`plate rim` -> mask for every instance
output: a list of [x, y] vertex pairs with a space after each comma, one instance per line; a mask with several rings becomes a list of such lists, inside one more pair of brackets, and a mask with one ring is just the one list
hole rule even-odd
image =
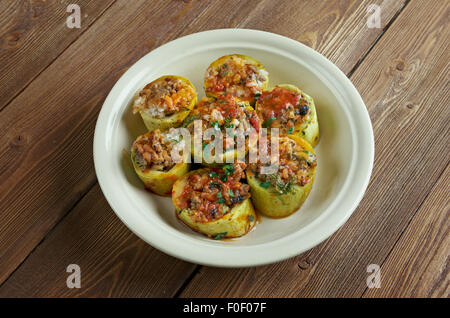
[[[149, 244], [167, 254], [192, 263], [218, 267], [243, 267], [263, 265], [281, 261], [295, 256], [310, 249], [324, 241], [334, 233], [347, 221], [361, 201], [369, 183], [373, 167], [374, 157], [374, 138], [371, 120], [366, 107], [359, 93], [349, 78], [333, 63], [317, 51], [297, 41], [281, 35], [264, 31], [249, 29], [216, 29], [190, 34], [170, 41], [154, 49], [135, 62], [117, 81], [105, 99], [97, 119], [94, 135], [93, 152], [95, 170], [100, 187], [110, 207], [123, 223], [135, 234]], [[348, 96], [359, 112], [358, 114], [361, 121], [358, 126], [363, 127], [364, 134], [354, 135], [354, 127], [352, 127], [352, 138], [357, 140], [363, 138], [365, 142], [364, 147], [366, 163], [364, 171], [358, 170], [359, 178], [359, 189], [338, 220], [313, 236], [314, 238], [300, 248], [294, 248], [292, 242], [286, 242], [288, 237], [295, 240], [297, 231], [277, 240], [278, 244], [286, 243], [290, 248], [283, 247], [282, 251], [274, 254], [264, 253], [265, 249], [248, 254], [242, 255], [242, 250], [255, 249], [255, 246], [237, 246], [230, 248], [218, 245], [212, 246], [205, 246], [198, 240], [197, 244], [200, 249], [192, 253], [183, 253], [186, 243], [181, 248], [155, 236], [148, 237], [148, 229], [127, 214], [123, 212], [120, 204], [110, 191], [110, 187], [105, 181], [105, 171], [100, 163], [106, 141], [107, 124], [110, 120], [108, 111], [113, 105], [113, 95], [119, 92], [119, 87], [138, 65], [151, 56], [187, 41], [200, 40], [212, 37], [216, 39], [239, 37], [254, 39], [258, 38], [268, 44], [278, 43], [277, 50], [282, 48], [302, 51], [322, 67], [324, 72], [338, 80]], [[322, 221], [323, 214], [307, 225], [309, 232]], [[353, 155], [361, 154], [360, 143], [355, 142]], [[167, 235], [166, 231], [159, 231], [158, 235]], [[343, 185], [347, 185], [349, 177], [347, 177]], [[303, 231], [302, 235], [307, 235], [308, 231]], [[212, 256], [211, 251], [219, 255]], [[343, 98], [341, 92], [335, 91]], [[350, 170], [355, 165], [351, 164]], [[356, 124], [350, 121], [350, 125]], [[267, 245], [271, 242], [259, 245]]]

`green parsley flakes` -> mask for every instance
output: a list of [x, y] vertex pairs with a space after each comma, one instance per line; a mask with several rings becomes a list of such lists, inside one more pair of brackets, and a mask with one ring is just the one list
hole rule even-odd
[[212, 238], [215, 240], [219, 240], [223, 238], [223, 237], [227, 235], [227, 232], [221, 232], [223, 233], [218, 233]]

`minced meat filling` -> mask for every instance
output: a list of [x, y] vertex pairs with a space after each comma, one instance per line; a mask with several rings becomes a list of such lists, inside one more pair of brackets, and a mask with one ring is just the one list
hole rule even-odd
[[264, 82], [267, 80], [268, 74], [264, 69], [259, 69], [254, 65], [250, 64], [244, 59], [238, 56], [231, 56], [218, 66], [210, 67], [206, 70], [206, 92], [224, 94], [230, 94], [243, 100], [249, 101], [253, 101], [255, 94], [261, 94]]
[[196, 222], [204, 223], [216, 220], [221, 218], [226, 214], [230, 212], [232, 208], [250, 197], [249, 189], [249, 185], [240, 182], [245, 176], [244, 170], [246, 166], [243, 162], [233, 164], [225, 165], [221, 168], [205, 169], [200, 172], [189, 175], [188, 179], [183, 192], [180, 198], [180, 205], [181, 209], [190, 209], [194, 214], [194, 218]]
[[134, 102], [133, 111], [135, 113], [142, 111], [152, 117], [159, 118], [164, 118], [180, 111], [187, 107], [195, 97], [195, 92], [193, 88], [182, 80], [175, 77], [168, 76], [159, 79], [148, 84], [143, 88]]
[[[259, 119], [256, 113], [253, 109], [240, 105], [232, 95], [229, 94], [225, 96], [220, 96], [216, 99], [203, 98], [190, 114], [185, 123], [192, 135], [194, 132], [194, 126], [193, 122], [196, 120], [202, 120], [202, 131], [213, 128], [221, 131], [224, 143], [223, 150], [227, 151], [235, 146], [238, 136], [246, 136], [246, 144], [249, 136], [244, 133], [253, 128], [257, 133], [259, 130]], [[210, 140], [203, 140], [203, 148], [212, 141]], [[195, 136], [202, 136], [202, 132], [196, 131]]]
[[258, 114], [261, 118], [263, 127], [268, 128], [281, 128], [283, 133], [293, 133], [295, 125], [301, 123], [311, 112], [310, 106], [308, 100], [300, 93], [288, 88], [280, 87], [276, 87], [272, 90], [263, 92], [258, 100]]
[[149, 170], [164, 171], [170, 170], [175, 164], [171, 156], [171, 152], [174, 144], [179, 141], [171, 138], [170, 132], [161, 133], [158, 129], [138, 137], [132, 147], [132, 151], [136, 163], [143, 172], [145, 172]]
[[[303, 186], [307, 184], [311, 181], [310, 174], [311, 169], [317, 165], [316, 156], [312, 153], [304, 149], [292, 139], [288, 137], [281, 137], [279, 140], [279, 164], [275, 173], [269, 174], [262, 173], [262, 167], [270, 165], [270, 163], [264, 163], [260, 161], [254, 164], [250, 164], [249, 168], [261, 182], [260, 186], [267, 188], [271, 186], [279, 193], [288, 193], [293, 185], [298, 185]], [[270, 142], [269, 139], [265, 146], [269, 155], [270, 153]]]

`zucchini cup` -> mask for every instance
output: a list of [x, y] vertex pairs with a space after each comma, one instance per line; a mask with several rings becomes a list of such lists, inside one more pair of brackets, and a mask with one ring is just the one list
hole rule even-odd
[[[188, 129], [192, 139], [191, 151], [197, 163], [201, 161], [203, 165], [210, 167], [220, 166], [225, 163], [232, 163], [239, 160], [244, 161], [249, 148], [255, 146], [257, 142], [256, 134], [259, 132], [261, 125], [258, 117], [254, 109], [246, 102], [239, 101], [230, 94], [213, 98], [203, 98], [193, 110], [183, 125]], [[216, 140], [216, 135], [223, 138]], [[195, 123], [199, 120], [201, 124]], [[254, 138], [249, 137], [254, 134]]]
[[158, 129], [138, 137], [132, 146], [131, 153], [131, 158], [135, 172], [142, 181], [147, 189], [161, 196], [170, 196], [172, 191], [172, 187], [176, 180], [186, 174], [189, 170], [188, 156], [191, 154], [185, 152], [178, 158], [180, 162], [176, 163], [172, 155], [172, 150], [176, 147], [181, 150], [184, 146], [184, 141], [181, 137], [174, 134], [173, 130], [162, 132]]
[[169, 75], [161, 77], [146, 85], [140, 92], [138, 97], [134, 100], [133, 109], [133, 113], [140, 113], [141, 116], [148, 130], [151, 131], [156, 129], [165, 130], [174, 127], [178, 127], [188, 115], [197, 101], [197, 95], [194, 85], [187, 79], [181, 76]]
[[172, 197], [176, 212], [177, 217], [192, 229], [214, 239], [241, 237], [252, 229], [256, 223], [256, 215], [250, 199], [249, 186], [239, 181], [245, 176], [243, 169], [245, 168], [245, 164], [241, 163], [232, 165], [225, 165], [222, 169], [218, 168], [204, 168], [192, 171], [176, 181], [173, 188]]
[[[250, 164], [246, 173], [247, 177], [247, 181], [250, 186], [251, 198], [256, 210], [269, 217], [278, 218], [287, 216], [293, 213], [299, 209], [310, 193], [316, 173], [316, 157], [313, 149], [311, 145], [303, 139], [297, 136], [291, 135], [287, 136], [283, 136], [279, 138], [279, 164], [275, 166], [275, 172], [264, 170], [268, 166], [260, 161]], [[269, 142], [266, 149], [270, 149]]]
[[281, 136], [289, 134], [298, 136], [304, 139], [314, 147], [319, 140], [319, 126], [314, 102], [312, 98], [295, 86], [287, 84], [281, 84], [263, 92], [256, 102], [256, 111], [262, 123], [262, 128], [279, 128]]
[[212, 63], [207, 69], [205, 74], [204, 85], [206, 95], [210, 97], [215, 97], [222, 95], [231, 94], [240, 100], [248, 102], [253, 106], [255, 102], [255, 97], [262, 93], [263, 90], [267, 88], [269, 79], [268, 73], [260, 62], [248, 56], [236, 54], [232, 54], [221, 57]]

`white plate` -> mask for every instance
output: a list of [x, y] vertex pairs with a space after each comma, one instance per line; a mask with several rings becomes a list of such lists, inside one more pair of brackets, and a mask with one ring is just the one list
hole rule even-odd
[[[154, 247], [170, 255], [190, 262], [221, 267], [238, 267], [259, 265], [276, 262], [299, 254], [317, 245], [336, 231], [350, 216], [362, 198], [370, 178], [374, 155], [374, 141], [370, 119], [363, 101], [352, 83], [336, 66], [314, 50], [294, 40], [278, 35], [261, 31], [242, 29], [224, 29], [197, 33], [177, 39], [154, 50], [135, 63], [117, 82], [105, 100], [96, 125], [94, 141], [94, 161], [99, 184], [109, 204], [121, 220], [136, 234]], [[299, 211], [286, 218], [277, 220], [262, 217], [261, 222], [248, 234], [241, 238], [230, 241], [215, 241], [190, 230], [176, 219], [173, 205], [170, 198], [162, 198], [147, 192], [122, 153], [123, 149], [129, 150], [134, 139], [145, 131], [141, 118], [131, 113], [131, 101], [135, 93], [147, 83], [162, 75], [173, 74], [184, 76], [190, 79], [196, 87], [200, 98], [204, 95], [202, 81], [207, 66], [218, 57], [232, 53], [238, 53], [248, 55], [260, 61], [269, 72], [270, 86], [283, 83], [295, 84], [315, 99], [318, 114], [321, 138], [316, 150], [318, 161], [317, 175], [311, 194]]]

